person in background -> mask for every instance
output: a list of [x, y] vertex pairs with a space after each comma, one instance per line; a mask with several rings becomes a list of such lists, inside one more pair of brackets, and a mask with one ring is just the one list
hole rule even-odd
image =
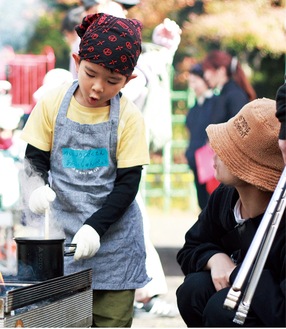
[[81, 4], [84, 9], [84, 13], [82, 13], [82, 17], [81, 18], [88, 15], [97, 13], [101, 12], [101, 7], [104, 6], [106, 1], [109, 1], [107, 0], [80, 0]]
[[214, 96], [212, 91], [204, 78], [204, 73], [201, 62], [191, 66], [189, 73], [189, 88], [194, 91], [195, 97], [195, 102], [192, 108], [190, 108], [187, 115], [185, 124], [190, 136], [188, 148], [186, 150], [185, 154], [190, 168], [194, 175], [194, 181], [196, 189], [199, 207], [203, 209], [206, 205], [209, 198], [209, 194], [206, 183], [200, 183], [198, 175], [197, 166], [195, 155], [196, 151], [207, 143], [208, 139], [205, 130], [208, 125], [212, 122], [212, 115], [214, 110], [213, 106], [214, 102]]
[[152, 35], [152, 42], [143, 42], [143, 49], [137, 65], [135, 69], [138, 79], [134, 80], [132, 84], [126, 86], [123, 91], [142, 111], [148, 129], [147, 134], [149, 141], [151, 152], [161, 152], [165, 145], [172, 140], [172, 119], [171, 96], [171, 68], [174, 56], [181, 39], [181, 30], [175, 21], [165, 18], [163, 22], [157, 25], [154, 29]]
[[279, 135], [279, 146], [281, 150], [283, 157], [285, 165], [286, 165], [286, 83], [283, 84], [283, 85], [279, 87], [277, 92], [276, 95], [276, 99], [277, 109], [276, 116], [279, 120], [281, 124]]
[[45, 75], [41, 86], [34, 92], [33, 97], [35, 104], [39, 101], [41, 97], [50, 90], [55, 88], [56, 86], [60, 86], [65, 83], [69, 82], [70, 84], [73, 80], [73, 76], [71, 72], [67, 70], [59, 68], [55, 68], [47, 72]]
[[[211, 124], [206, 129], [210, 144], [215, 153], [214, 160], [215, 176], [222, 184], [211, 194], [207, 207], [201, 212], [197, 221], [186, 233], [184, 245], [177, 255], [177, 260], [185, 276], [184, 282], [177, 289], [177, 301], [181, 315], [188, 327], [231, 327], [240, 326], [233, 321], [237, 310], [230, 310], [223, 307], [224, 302], [238, 272], [270, 201], [284, 167], [283, 158], [278, 145], [279, 123], [275, 116], [276, 110], [276, 104], [274, 100], [263, 98], [249, 102], [232, 118], [227, 122], [219, 124]], [[285, 327], [285, 288], [286, 284], [285, 273], [285, 239], [286, 229], [284, 219], [279, 226], [261, 275], [244, 324], [245, 327]]]
[[215, 109], [212, 123], [220, 123], [228, 121], [232, 117], [248, 102], [253, 100], [257, 97], [255, 91], [248, 80], [237, 58], [224, 51], [218, 50], [212, 50], [205, 58], [202, 63], [204, 72], [204, 77], [210, 87], [220, 94], [216, 99]]
[[[174, 55], [177, 49], [181, 39], [181, 30], [177, 24], [169, 19], [166, 19], [154, 28], [152, 36], [152, 43], [143, 42], [142, 51], [134, 71], [134, 73], [138, 76], [122, 89], [122, 93], [136, 104], [143, 114], [146, 124], [148, 141], [151, 149], [160, 150], [172, 138], [170, 82], [170, 69]], [[168, 293], [168, 287], [163, 267], [159, 255], [152, 242], [150, 236], [150, 222], [143, 199], [139, 191], [136, 198], [143, 215], [144, 235], [146, 250], [146, 266], [148, 275], [152, 280], [144, 287], [136, 290], [135, 294], [134, 313], [135, 317], [145, 316], [174, 317], [178, 315], [178, 310], [176, 306], [159, 297]], [[140, 0], [115, 0], [109, 2], [109, 9], [114, 15], [124, 17], [128, 14], [128, 10], [140, 3]]]
[[108, 0], [80, 0], [81, 5], [68, 10], [62, 21], [61, 28], [61, 33], [63, 34], [66, 41], [70, 49], [69, 71], [72, 73], [74, 79], [77, 79], [77, 73], [74, 61], [72, 57], [72, 53], [77, 53], [79, 49], [80, 39], [74, 28], [79, 24], [80, 24], [84, 16], [97, 13], [104, 7], [104, 3]]
[[124, 17], [127, 17], [129, 9], [130, 9], [139, 4], [141, 0], [105, 0], [105, 2], [102, 8], [104, 10], [107, 12], [116, 16], [116, 15]]
[[72, 57], [72, 54], [76, 52], [77, 53], [79, 48], [80, 40], [79, 36], [77, 34], [75, 29], [76, 25], [80, 24], [82, 20], [82, 17], [85, 12], [85, 10], [83, 6], [78, 6], [80, 7], [73, 8], [67, 11], [67, 12], [62, 21], [61, 28], [61, 32], [63, 35], [70, 49], [69, 68], [69, 70], [72, 75], [74, 79], [77, 79], [77, 73], [74, 61]]
[[11, 90], [12, 86], [11, 83], [5, 80], [0, 80], [0, 159], [0, 211], [6, 210], [17, 209], [19, 202], [20, 193], [19, 186], [19, 172], [21, 171], [24, 154], [25, 144], [23, 148], [22, 144], [18, 139], [20, 121], [24, 114], [24, 109], [12, 106], [12, 99]]
[[78, 74], [78, 80], [57, 87], [44, 94], [34, 108], [22, 132], [21, 138], [27, 142], [26, 156], [28, 178], [32, 179], [34, 172], [28, 172], [32, 168], [42, 179], [41, 186], [37, 187], [27, 184], [31, 188], [28, 206], [32, 213], [42, 215], [50, 210], [52, 218], [58, 221], [64, 232], [66, 242], [76, 244], [74, 256], [65, 260], [65, 275], [86, 269], [92, 268], [93, 310], [93, 327], [132, 327], [133, 307], [135, 289], [145, 286], [150, 279], [146, 272], [146, 256], [141, 212], [135, 199], [141, 178], [142, 166], [149, 163], [149, 155], [143, 116], [133, 103], [120, 93], [121, 89], [134, 78], [133, 71], [141, 51], [141, 33], [142, 25], [138, 20], [120, 18], [103, 13], [86, 16], [76, 30], [81, 40], [78, 53], [73, 54]]

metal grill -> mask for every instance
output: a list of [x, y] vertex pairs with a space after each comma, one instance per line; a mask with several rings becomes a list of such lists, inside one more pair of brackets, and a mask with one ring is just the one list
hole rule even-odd
[[[6, 287], [15, 285], [15, 288], [6, 292], [5, 296], [0, 296], [0, 327], [14, 327], [18, 326], [29, 327], [90, 327], [92, 323], [92, 291], [91, 287], [92, 275], [92, 270], [91, 269], [37, 283], [18, 283], [6, 282]], [[20, 289], [17, 285], [21, 285]]]

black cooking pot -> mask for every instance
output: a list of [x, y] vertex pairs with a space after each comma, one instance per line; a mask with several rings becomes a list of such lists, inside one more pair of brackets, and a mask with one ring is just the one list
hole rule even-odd
[[16, 237], [15, 241], [17, 245], [18, 278], [23, 281], [43, 281], [64, 275], [64, 256], [69, 256], [74, 254], [74, 252], [65, 252], [65, 247], [75, 247], [75, 245], [68, 244], [64, 244], [65, 238], [57, 239], [50, 239], [23, 237]]

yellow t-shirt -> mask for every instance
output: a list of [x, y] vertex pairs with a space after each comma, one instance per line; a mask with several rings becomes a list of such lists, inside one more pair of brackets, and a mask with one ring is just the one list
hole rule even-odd
[[[146, 135], [146, 130], [143, 116], [137, 107], [129, 100], [124, 95], [120, 99], [120, 107], [118, 131], [117, 158], [117, 168], [126, 168], [141, 165], [149, 164], [149, 153]], [[51, 151], [53, 146], [53, 140], [55, 128], [55, 122], [61, 103], [66, 92], [70, 86], [69, 83], [52, 90], [43, 96], [38, 102], [32, 111], [27, 122], [22, 131], [21, 138], [26, 142], [43, 151]], [[110, 107], [90, 108], [85, 107], [79, 104], [73, 96], [68, 109], [67, 117], [71, 120], [83, 124], [93, 124], [108, 121]]]

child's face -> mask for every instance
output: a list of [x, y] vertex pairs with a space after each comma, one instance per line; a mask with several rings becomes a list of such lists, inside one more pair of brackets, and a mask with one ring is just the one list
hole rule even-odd
[[248, 184], [232, 174], [229, 170], [227, 166], [225, 164], [216, 153], [214, 156], [214, 165], [215, 173], [214, 175], [217, 180], [227, 185], [230, 185], [236, 187], [243, 186]]
[[97, 64], [92, 63], [84, 60], [80, 61], [79, 56], [74, 53], [74, 58], [78, 74], [79, 87], [75, 94], [76, 100], [82, 105], [88, 107], [100, 107], [109, 105], [110, 99], [114, 97], [126, 84], [133, 76], [128, 78], [121, 74], [113, 72]]

